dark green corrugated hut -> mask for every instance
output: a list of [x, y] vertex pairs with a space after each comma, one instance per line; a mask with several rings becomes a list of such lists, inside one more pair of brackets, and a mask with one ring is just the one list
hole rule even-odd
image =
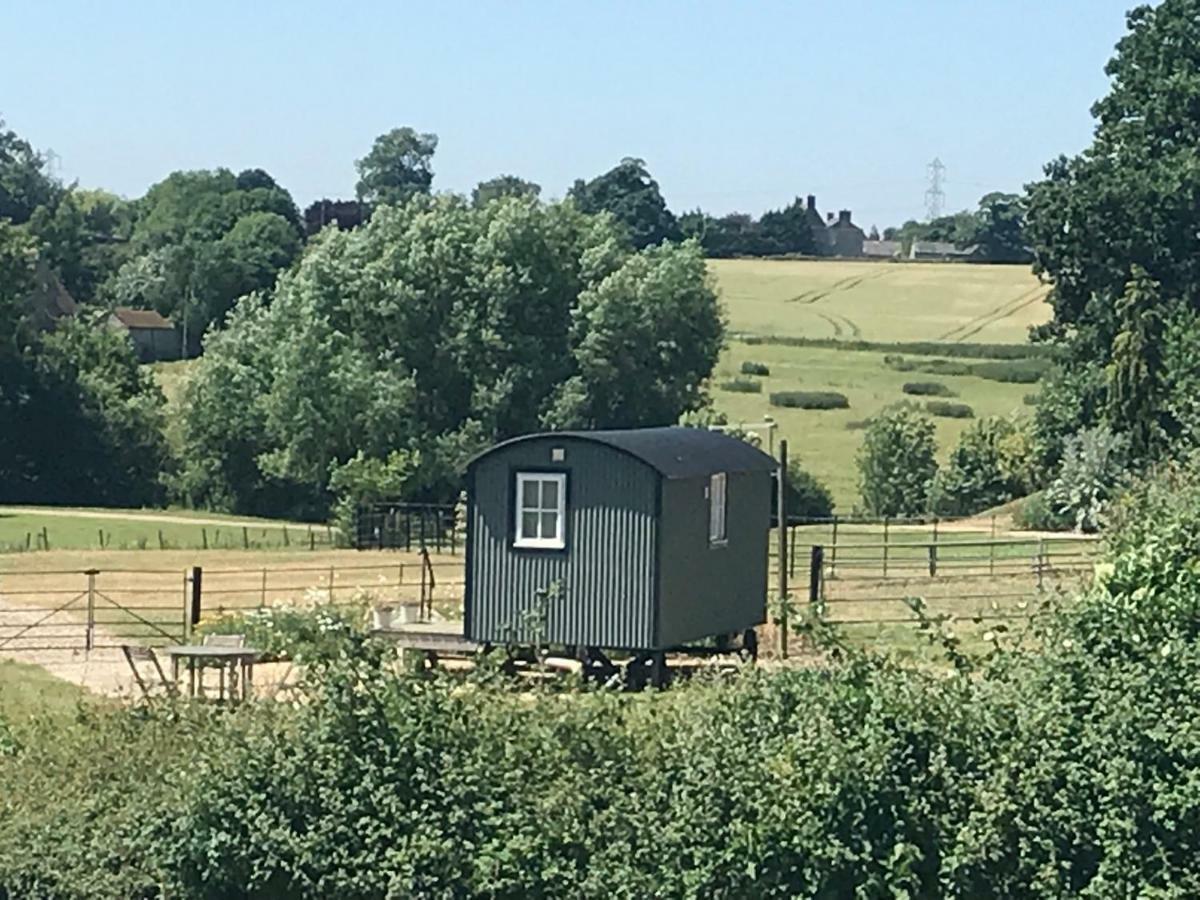
[[710, 430], [672, 427], [613, 431], [541, 433], [506, 441], [475, 458], [468, 468], [468, 518], [465, 635], [483, 644], [529, 641], [538, 633], [545, 643], [624, 650], [665, 650], [711, 636], [737, 633], [764, 622], [774, 459], [745, 442]]

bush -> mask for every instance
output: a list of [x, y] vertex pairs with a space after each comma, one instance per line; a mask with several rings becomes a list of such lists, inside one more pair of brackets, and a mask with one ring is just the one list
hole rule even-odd
[[974, 412], [972, 407], [964, 403], [940, 400], [932, 400], [925, 403], [925, 410], [932, 415], [941, 417], [956, 418], [974, 418]]
[[762, 382], [752, 378], [736, 377], [720, 383], [720, 389], [728, 392], [747, 393], [761, 393], [763, 387]]
[[864, 507], [869, 514], [880, 516], [917, 515], [927, 511], [931, 484], [937, 472], [934, 426], [931, 421], [908, 408], [892, 408], [877, 415], [870, 421], [857, 460], [860, 476], [860, 489]]
[[753, 361], [743, 361], [740, 368], [741, 373], [745, 375], [762, 376], [768, 376], [770, 373], [770, 367], [765, 363]]
[[849, 408], [849, 400], [844, 394], [830, 391], [782, 391], [769, 394], [769, 402], [772, 406], [818, 410], [840, 409]]
[[366, 640], [370, 598], [361, 594], [348, 604], [333, 605], [314, 597], [311, 606], [280, 605], [225, 612], [211, 619], [202, 620], [197, 629], [198, 635], [217, 634], [245, 634], [247, 644], [263, 651], [268, 659], [283, 659], [306, 663], [332, 660], [355, 650]]
[[1027, 496], [1015, 510], [1013, 519], [1015, 527], [1020, 530], [1043, 531], [1070, 531], [1074, 524], [1069, 517], [1055, 510], [1047, 500], [1044, 490]]
[[910, 360], [898, 355], [887, 355], [884, 359], [885, 365], [897, 371], [922, 373], [951, 376], [962, 376], [971, 374], [971, 365], [963, 362], [943, 359], [919, 360]]
[[932, 509], [940, 515], [959, 516], [970, 515], [1011, 500], [1028, 490], [1026, 454], [1027, 443], [1022, 441], [1020, 430], [1009, 420], [998, 418], [985, 418], [975, 423], [963, 432], [951, 453], [947, 465], [939, 471], [933, 491]]
[[1038, 382], [1050, 368], [1050, 362], [1046, 360], [1013, 360], [976, 363], [971, 368], [972, 374], [985, 379], [1001, 382], [1029, 384]]
[[1034, 406], [1038, 404], [1040, 395], [1035, 393], [1028, 393], [1023, 396], [1022, 401], [1024, 405], [1030, 406]]
[[1051, 508], [1071, 520], [1078, 531], [1091, 532], [1098, 530], [1105, 506], [1120, 484], [1129, 455], [1129, 441], [1124, 435], [1115, 434], [1102, 426], [1080, 432], [1067, 440], [1063, 459], [1059, 472], [1046, 491], [1046, 499]]
[[828, 518], [832, 516], [834, 507], [832, 495], [826, 486], [803, 467], [798, 459], [791, 459], [788, 465], [788, 513], [789, 519], [793, 517], [816, 519]]
[[911, 395], [924, 396], [931, 396], [950, 397], [957, 396], [955, 392], [941, 382], [907, 382], [902, 387], [903, 393]]

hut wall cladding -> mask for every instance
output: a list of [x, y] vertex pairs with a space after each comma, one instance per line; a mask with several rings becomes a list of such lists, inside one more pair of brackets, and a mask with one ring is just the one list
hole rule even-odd
[[660, 535], [662, 556], [659, 620], [657, 639], [662, 647], [676, 646], [715, 634], [733, 633], [765, 623], [769, 544], [764, 523], [769, 522], [773, 481], [761, 473], [731, 473], [727, 475], [726, 504], [726, 541], [717, 547], [710, 544], [708, 533], [709, 516], [708, 477], [663, 481], [663, 504], [672, 514], [663, 518]]
[[[655, 570], [658, 536], [658, 473], [614, 449], [583, 441], [559, 438], [519, 444], [480, 461], [475, 471], [471, 523], [473, 539], [470, 561], [472, 592], [465, 634], [473, 640], [496, 643], [534, 638], [528, 621], [538, 593], [559, 582], [561, 596], [546, 609], [544, 640], [557, 644], [588, 644], [615, 649], [637, 649], [655, 645]], [[515, 521], [514, 486], [517, 471], [567, 472], [566, 533], [567, 551], [511, 549]], [[551, 462], [552, 447], [564, 447], [565, 460]]]

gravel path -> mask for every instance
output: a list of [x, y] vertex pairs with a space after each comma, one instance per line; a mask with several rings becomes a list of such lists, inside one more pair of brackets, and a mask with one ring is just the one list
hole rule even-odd
[[98, 627], [95, 632], [95, 643], [104, 647], [90, 652], [85, 651], [85, 626], [80, 620], [78, 610], [52, 612], [9, 601], [0, 596], [0, 656], [41, 666], [53, 675], [97, 693], [112, 695], [129, 694], [136, 686], [122, 653], [115, 645], [119, 644], [117, 638]]

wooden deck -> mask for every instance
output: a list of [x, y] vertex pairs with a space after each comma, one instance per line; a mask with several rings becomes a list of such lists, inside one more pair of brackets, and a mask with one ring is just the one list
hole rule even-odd
[[371, 635], [394, 642], [401, 649], [426, 651], [441, 654], [452, 654], [473, 655], [481, 649], [481, 645], [464, 637], [464, 623], [460, 621], [439, 621], [401, 624], [395, 624], [385, 629], [373, 629]]

